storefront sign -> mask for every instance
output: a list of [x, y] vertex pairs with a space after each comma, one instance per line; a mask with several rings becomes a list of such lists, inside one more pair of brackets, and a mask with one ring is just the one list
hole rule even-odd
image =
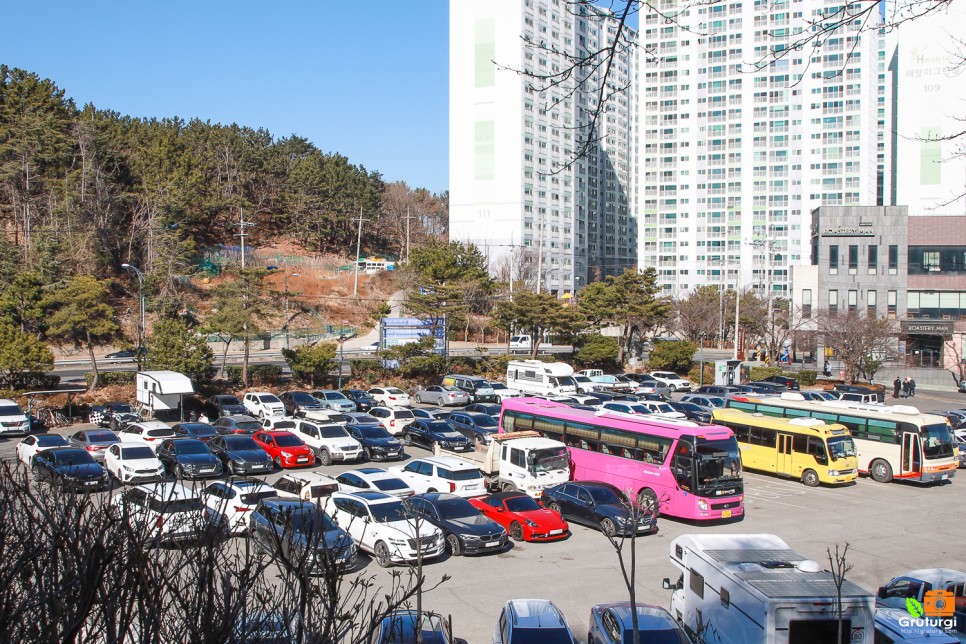
[[917, 321], [900, 321], [901, 332], [908, 335], [952, 335], [954, 328], [954, 323], [950, 321], [923, 322]]
[[871, 225], [861, 225], [859, 226], [826, 226], [821, 229], [821, 236], [874, 236], [874, 232]]

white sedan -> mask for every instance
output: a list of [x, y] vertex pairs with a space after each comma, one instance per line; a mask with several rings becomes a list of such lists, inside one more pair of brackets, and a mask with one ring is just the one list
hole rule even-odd
[[29, 435], [21, 440], [18, 444], [16, 450], [18, 460], [28, 467], [30, 467], [34, 457], [38, 451], [51, 448], [60, 447], [69, 447], [71, 443], [64, 437], [57, 434], [42, 434], [38, 435]]
[[412, 496], [416, 493], [408, 484], [397, 476], [379, 468], [362, 468], [346, 471], [336, 477], [342, 492], [371, 492], [376, 491], [402, 498]]
[[122, 484], [140, 484], [165, 480], [164, 466], [156, 456], [152, 449], [142, 442], [122, 442], [113, 444], [106, 450], [104, 465], [110, 475], [117, 479]]
[[409, 395], [401, 389], [394, 387], [377, 387], [369, 390], [368, 394], [382, 405], [391, 407], [396, 406], [411, 407], [412, 403]]

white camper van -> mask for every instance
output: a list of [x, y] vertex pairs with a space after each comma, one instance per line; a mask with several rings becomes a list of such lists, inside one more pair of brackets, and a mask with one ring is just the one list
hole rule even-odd
[[[674, 589], [670, 610], [690, 634], [709, 644], [741, 642], [775, 644], [811, 644], [817, 642], [835, 642], [837, 625], [836, 592], [832, 574], [794, 551], [778, 536], [767, 534], [685, 534], [673, 540], [670, 546], [670, 561], [682, 573], [676, 585], [664, 579], [664, 587]], [[872, 643], [874, 636], [874, 599], [873, 594], [846, 580], [842, 588], [842, 641]]]
[[577, 393], [576, 383], [573, 378], [574, 370], [570, 365], [560, 362], [549, 363], [536, 360], [509, 361], [507, 368], [507, 386], [526, 394], [559, 395], [569, 395]]

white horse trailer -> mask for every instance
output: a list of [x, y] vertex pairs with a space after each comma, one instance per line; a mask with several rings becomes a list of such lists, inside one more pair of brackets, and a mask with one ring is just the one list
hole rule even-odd
[[861, 642], [872, 644], [874, 636], [874, 595], [845, 579], [841, 593], [841, 624], [838, 617], [836, 588], [832, 573], [792, 550], [778, 536], [767, 534], [685, 534], [673, 540], [670, 546], [670, 561], [682, 574], [676, 585], [664, 579], [664, 588], [674, 588], [670, 611], [697, 641], [712, 643], [812, 644], [819, 642], [836, 642], [836, 628], [841, 628], [843, 642]]
[[157, 418], [161, 420], [182, 420], [182, 398], [186, 395], [192, 396], [195, 392], [191, 380], [186, 376], [180, 373], [172, 371], [141, 371], [136, 374], [136, 398], [140, 414], [147, 418]]

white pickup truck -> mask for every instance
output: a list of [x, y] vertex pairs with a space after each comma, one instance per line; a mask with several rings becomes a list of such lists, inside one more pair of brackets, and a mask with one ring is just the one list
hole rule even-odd
[[485, 477], [487, 488], [491, 491], [522, 491], [534, 498], [540, 498], [543, 489], [568, 481], [570, 477], [570, 456], [565, 444], [559, 441], [541, 437], [536, 431], [523, 431], [494, 434], [486, 452], [474, 452], [460, 455], [465, 459], [478, 464]]

